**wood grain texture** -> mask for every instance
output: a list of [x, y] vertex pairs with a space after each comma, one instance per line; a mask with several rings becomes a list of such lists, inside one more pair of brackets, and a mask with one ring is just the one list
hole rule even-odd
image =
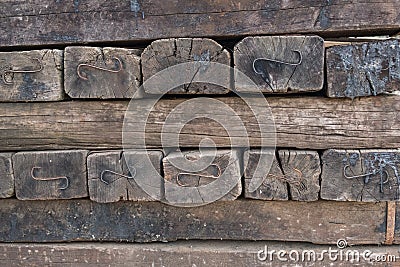
[[14, 195], [14, 176], [12, 162], [12, 157], [13, 153], [0, 153], [0, 198], [6, 198], [10, 197]]
[[398, 40], [388, 40], [386, 41], [381, 41], [358, 44], [335, 46], [328, 49], [326, 53], [327, 77], [327, 95], [330, 97], [347, 97], [351, 98], [363, 96], [370, 96], [398, 90], [400, 83], [400, 49]]
[[[182, 188], [187, 187], [197, 188], [197, 193], [192, 199], [183, 199], [184, 203], [196, 203], [200, 204], [205, 203], [211, 194], [210, 189], [207, 189], [206, 185], [216, 184], [215, 182], [219, 179], [225, 179], [226, 184], [232, 182], [231, 190], [224, 190], [217, 186], [211, 188], [219, 191], [224, 194], [219, 195], [219, 200], [223, 201], [234, 200], [238, 198], [242, 191], [239, 151], [221, 150], [217, 151], [215, 155], [209, 151], [202, 151], [202, 154], [198, 151], [186, 151], [182, 153], [172, 152], [163, 159], [163, 165], [164, 179], [169, 182]], [[209, 160], [210, 164], [206, 164], [205, 167], [198, 171], [194, 171], [192, 164], [198, 164], [201, 162], [208, 162]], [[183, 158], [187, 160], [186, 169], [181, 169], [178, 160], [182, 160]], [[175, 194], [173, 187], [171, 191], [166, 187], [165, 197], [167, 201], [169, 194]], [[229, 176], [229, 181], [224, 178]]]
[[233, 2], [224, 0], [191, 2], [172, 0], [162, 1], [158, 0], [144, 1], [123, 1], [115, 4], [105, 0], [98, 1], [90, 0], [67, 3], [60, 1], [42, 1], [36, 0], [21, 4], [16, 9], [14, 0], [1, 1], [0, 10], [0, 46], [20, 46], [81, 43], [119, 41], [137, 41], [176, 37], [231, 37], [262, 34], [269, 35], [296, 33], [318, 33], [325, 36], [350, 35], [370, 33], [394, 32], [399, 31], [399, 19], [398, 12], [400, 5], [397, 0], [367, 2], [360, 0], [349, 2], [344, 0], [330, 1], [285, 1], [281, 0], [267, 1], [258, 1], [242, 0]]
[[63, 99], [64, 95], [62, 80], [63, 70], [63, 50], [54, 50], [46, 49], [44, 50], [37, 50], [17, 52], [0, 52], [0, 101], [8, 102], [23, 101], [57, 101]]
[[242, 83], [235, 78], [235, 90], [242, 92], [261, 91], [265, 93], [294, 93], [301, 92], [318, 91], [322, 89], [324, 80], [324, 44], [323, 39], [317, 36], [267, 36], [263, 37], [248, 37], [235, 45], [234, 52], [234, 60], [235, 68], [251, 78], [259, 88]]
[[[245, 198], [259, 199], [264, 200], [288, 200], [289, 196], [287, 183], [283, 180], [284, 176], [276, 155], [275, 150], [270, 150], [262, 152], [259, 150], [253, 149], [251, 150], [245, 151], [244, 160], [245, 158], [244, 187], [244, 194]], [[251, 181], [251, 179], [256, 178], [255, 170], [257, 165], [262, 168], [263, 174], [267, 174], [263, 177], [258, 177], [263, 179], [262, 184], [255, 191], [251, 192], [249, 188]], [[261, 153], [265, 153], [268, 155], [268, 159], [273, 156], [273, 161], [270, 169], [268, 171], [268, 166], [265, 162], [260, 162]]]
[[140, 51], [133, 49], [115, 48], [107, 47], [103, 48], [95, 47], [82, 47], [66, 47], [64, 61], [65, 69], [65, 74], [64, 78], [65, 92], [72, 98], [100, 98], [104, 99], [117, 98], [132, 98], [139, 88], [141, 80], [140, 61]]
[[280, 150], [278, 151], [283, 173], [287, 180], [289, 187], [290, 195], [292, 200], [307, 201], [315, 201], [319, 199], [320, 185], [320, 177], [321, 171], [319, 155], [317, 151], [293, 150]]
[[[95, 152], [90, 154], [87, 159], [88, 177], [88, 183], [90, 199], [97, 202], [102, 203], [116, 202], [121, 200], [140, 201], [153, 201], [153, 199], [149, 196], [138, 186], [133, 177], [137, 179], [146, 178], [147, 170], [140, 165], [141, 159], [148, 156], [159, 173], [161, 168], [161, 162], [163, 155], [161, 151], [146, 151], [148, 152], [138, 151], [135, 152], [131, 151], [123, 153], [122, 151], [109, 151], [107, 152]], [[132, 174], [127, 166], [127, 162], [130, 163], [130, 168], [134, 168], [135, 172]]]
[[[267, 99], [274, 117], [277, 137], [276, 141], [277, 147], [287, 147], [305, 149], [354, 148], [400, 148], [400, 101], [398, 96], [379, 96], [379, 97], [355, 99], [334, 99], [314, 97], [271, 97]], [[122, 145], [121, 134], [123, 121], [128, 103], [127, 101], [93, 101], [89, 102], [74, 101], [70, 102], [46, 103], [0, 103], [0, 123], [2, 127], [0, 131], [0, 145], [4, 151], [47, 149], [67, 149], [71, 148], [98, 149], [120, 149]], [[210, 138], [220, 147], [228, 147], [231, 141], [223, 127], [211, 120], [194, 120], [183, 128], [180, 134], [180, 143], [182, 147], [197, 147], [200, 140], [206, 137]], [[167, 113], [186, 99], [163, 99], [155, 107], [147, 122], [146, 141], [149, 147], [160, 148], [160, 133]], [[242, 120], [247, 128], [250, 144], [255, 147], [260, 146], [259, 129], [250, 111], [240, 99], [235, 97], [214, 98], [222, 101], [231, 107]], [[224, 117], [225, 127], [236, 127], [231, 117]], [[248, 137], [238, 134], [234, 136], [241, 144]], [[256, 103], [261, 100], [254, 98], [254, 105], [264, 106]], [[131, 140], [133, 145], [139, 140]], [[142, 133], [132, 131], [133, 135]], [[171, 140], [165, 140], [168, 145]], [[17, 115], [19, 120], [14, 120]]]
[[0, 202], [0, 242], [49, 242], [72, 241], [127, 241], [132, 242], [171, 241], [179, 239], [252, 240], [276, 240], [309, 242], [323, 244], [336, 244], [338, 239], [346, 239], [349, 245], [358, 244], [380, 244], [385, 240], [386, 220], [386, 203], [345, 203], [323, 201], [311, 202], [239, 200], [231, 201], [221, 201], [204, 206], [192, 208], [181, 208], [165, 205], [158, 202], [122, 202], [102, 204], [86, 200], [38, 201], [24, 201], [5, 199]]
[[15, 179], [16, 198], [23, 200], [36, 200], [80, 198], [88, 196], [87, 183], [87, 178], [86, 159], [88, 151], [82, 150], [75, 150], [73, 151], [51, 151], [29, 152], [22, 152], [16, 153], [13, 157], [13, 164]]
[[[196, 68], [196, 74], [205, 75], [209, 75], [208, 66], [211, 62], [216, 62], [230, 66], [231, 59], [229, 52], [216, 42], [210, 39], [204, 38], [175, 38], [158, 40], [151, 43], [142, 53], [142, 59], [144, 63], [142, 67], [143, 79], [145, 81], [157, 73], [174, 65], [182, 63], [193, 62], [193, 68]], [[172, 94], [223, 94], [229, 92], [230, 84], [230, 70], [227, 68], [219, 78], [222, 85], [218, 85], [206, 83], [194, 83], [184, 84], [175, 88], [168, 92]], [[163, 94], [163, 90], [158, 90], [153, 86], [148, 86], [144, 83], [144, 89], [146, 93], [153, 94]], [[193, 79], [193, 69], [183, 68], [179, 75], [186, 75], [189, 82]], [[160, 89], [165, 89], [165, 80]]]
[[[399, 170], [400, 164], [400, 150], [339, 150], [331, 149], [324, 152], [322, 159], [323, 169], [321, 177], [321, 199], [344, 201], [362, 201], [366, 202], [387, 201], [399, 200], [400, 188], [399, 186], [400, 182]], [[345, 175], [349, 177], [362, 176], [348, 179]]]
[[[331, 253], [331, 260], [328, 253], [329, 249], [339, 251], [332, 246], [292, 242], [282, 242], [260, 241], [256, 242], [242, 241], [178, 241], [171, 243], [134, 244], [108, 243], [88, 243], [32, 244], [0, 244], [0, 265], [5, 266], [24, 267], [28, 265], [34, 267], [49, 265], [56, 267], [72, 266], [76, 267], [99, 266], [135, 267], [160, 266], [170, 267], [177, 266], [195, 266], [208, 267], [233, 266], [266, 266], [270, 267], [279, 266], [283, 263], [287, 266], [302, 266], [306, 267], [317, 266], [328, 266], [332, 265], [340, 267], [357, 266], [361, 267], [368, 266], [398, 266], [398, 250], [396, 246], [354, 246], [343, 250], [343, 258], [340, 258], [339, 253]], [[371, 251], [370, 257], [365, 259], [361, 256], [367, 251]], [[282, 251], [282, 260], [278, 259], [278, 251]], [[263, 250], [269, 253], [264, 260]], [[356, 253], [350, 255], [355, 251], [359, 252], [359, 259]]]

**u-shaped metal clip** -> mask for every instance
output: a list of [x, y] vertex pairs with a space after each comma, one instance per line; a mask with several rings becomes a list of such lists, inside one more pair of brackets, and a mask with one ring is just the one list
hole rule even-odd
[[212, 164], [208, 166], [216, 166], [218, 170], [218, 174], [216, 175], [208, 175], [199, 173], [181, 172], [177, 174], [176, 178], [176, 182], [179, 186], [184, 187], [189, 187], [189, 185], [185, 184], [183, 184], [180, 180], [183, 175], [187, 176], [198, 177], [209, 178], [213, 179], [217, 179], [221, 176], [222, 172], [222, 171], [219, 165], [215, 164]]
[[41, 169], [41, 167], [35, 167], [37, 166], [33, 167], [32, 166], [31, 172], [31, 176], [34, 180], [43, 181], [48, 181], [59, 180], [64, 179], [66, 181], [65, 186], [59, 188], [60, 190], [64, 190], [68, 188], [69, 186], [69, 181], [68, 177], [64, 176], [52, 177], [38, 177], [34, 175], [34, 171], [37, 169]]
[[78, 77], [84, 80], [88, 80], [88, 77], [81, 74], [81, 68], [91, 68], [99, 70], [113, 73], [117, 73], [121, 71], [122, 69], [122, 64], [121, 60], [117, 57], [113, 57], [112, 59], [118, 62], [118, 69], [115, 70], [97, 66], [89, 64], [83, 63], [79, 64], [76, 69]]
[[[136, 169], [134, 167], [131, 167], [130, 170], [132, 168], [133, 172], [132, 176], [130, 176], [115, 172], [107, 169], [102, 171], [100, 175], [100, 181], [108, 185], [115, 182], [116, 181], [121, 178], [132, 179], [135, 177], [136, 173]], [[104, 174], [106, 173], [110, 173], [114, 175], [119, 176], [119, 177], [109, 182], [104, 179]]]
[[[347, 173], [347, 169], [351, 167], [349, 165], [345, 165], [343, 169], [343, 174], [346, 179], [365, 178], [364, 183], [367, 184], [368, 182], [368, 177], [370, 176], [377, 175], [378, 173], [382, 174], [380, 176], [380, 192], [383, 193], [383, 185], [389, 182], [389, 173], [384, 169], [382, 169], [378, 171], [376, 170], [369, 173], [358, 175], [348, 176]], [[383, 177], [383, 172], [386, 176], [386, 180], [384, 182]]]
[[5, 70], [2, 75], [2, 78], [4, 83], [10, 85], [8, 84], [13, 84], [12, 78], [11, 81], [7, 81], [6, 77], [8, 74], [17, 73], [34, 73], [39, 72], [43, 70], [43, 65], [39, 58], [31, 58], [31, 60], [36, 60], [39, 66], [39, 68], [31, 70], [15, 70], [11, 69], [9, 70]]

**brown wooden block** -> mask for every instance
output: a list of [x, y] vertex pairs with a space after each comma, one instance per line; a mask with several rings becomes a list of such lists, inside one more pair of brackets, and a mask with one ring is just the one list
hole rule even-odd
[[236, 70], [240, 71], [253, 80], [258, 87], [244, 83], [235, 72], [235, 90], [242, 92], [259, 92], [260, 88], [263, 93], [291, 93], [315, 91], [321, 90], [323, 86], [324, 76], [324, 44], [323, 39], [317, 36], [265, 36], [261, 37], [247, 37], [234, 46], [234, 62]]
[[320, 185], [320, 177], [321, 171], [319, 154], [315, 151], [295, 150], [279, 150], [278, 152], [283, 171], [284, 176], [290, 188], [290, 195], [292, 200], [307, 201], [315, 201], [319, 199]]
[[0, 52], [0, 101], [8, 102], [13, 101], [57, 101], [64, 98], [62, 79], [63, 67], [63, 51], [59, 50], [53, 50], [45, 49], [43, 50], [37, 50], [17, 52]]
[[400, 49], [398, 40], [387, 40], [358, 44], [335, 46], [327, 49], [326, 57], [327, 73], [327, 95], [330, 97], [347, 97], [351, 98], [365, 96], [370, 96], [398, 90], [400, 83]]
[[12, 157], [13, 153], [0, 153], [0, 198], [6, 198], [10, 197], [14, 195], [14, 177], [12, 165]]
[[15, 181], [16, 198], [23, 200], [36, 200], [59, 199], [66, 199], [88, 197], [87, 186], [86, 158], [88, 152], [84, 150], [72, 150], [70, 151], [54, 151], [24, 152], [16, 153], [13, 157], [13, 165]]
[[[88, 182], [90, 199], [97, 202], [101, 203], [116, 202], [121, 200], [142, 201], [152, 201], [153, 199], [144, 192], [138, 185], [133, 178], [139, 179], [142, 178], [146, 178], [147, 170], [140, 165], [140, 161], [145, 157], [149, 157], [157, 171], [160, 172], [162, 156], [163, 156], [162, 151], [131, 151], [127, 152], [117, 151], [109, 151], [107, 152], [98, 152], [92, 153], [87, 157], [88, 175]], [[131, 173], [127, 166], [127, 161], [130, 165], [130, 168], [134, 168], [135, 172]]]
[[[205, 169], [198, 171], [183, 170], [175, 166], [177, 160], [182, 158], [180, 153], [174, 152], [167, 155], [163, 160], [164, 179], [172, 184], [177, 186], [183, 190], [189, 187], [197, 189], [196, 194], [190, 196], [186, 199], [184, 193], [180, 193], [179, 197], [182, 197], [182, 204], [189, 203], [201, 203], [218, 196], [217, 200], [235, 200], [241, 193], [242, 188], [241, 183], [241, 179], [239, 151], [232, 150], [218, 150], [214, 158], [212, 152], [208, 151], [201, 153], [198, 151], [187, 151], [183, 152], [184, 158], [195, 165], [197, 161], [211, 162]], [[178, 189], [170, 188], [165, 184], [165, 197], [167, 201], [174, 197]], [[217, 179], [225, 179], [225, 175], [230, 180], [222, 181]], [[222, 182], [224, 185], [220, 187], [219, 182]], [[212, 182], [216, 186], [212, 187]], [[223, 187], [227, 184], [227, 188]]]
[[[188, 68], [187, 73], [184, 70], [179, 72], [179, 75], [187, 75], [187, 80], [189, 83], [172, 89], [169, 93], [176, 94], [223, 94], [229, 92], [230, 84], [230, 73], [229, 68], [220, 72], [218, 79], [221, 81], [222, 85], [217, 85], [205, 83], [191, 83], [193, 79], [193, 68], [197, 68], [194, 75], [207, 75], [209, 62], [216, 62], [230, 66], [230, 56], [229, 52], [216, 42], [210, 39], [202, 38], [175, 38], [169, 39], [157, 40], [153, 42], [146, 48], [142, 54], [142, 61], [144, 62], [142, 69], [144, 82], [151, 77], [159, 72], [172, 66], [180, 63], [195, 62], [192, 68]], [[162, 94], [166, 86], [162, 85], [158, 88], [144, 84], [144, 89], [146, 93], [155, 94]]]
[[82, 47], [67, 47], [65, 50], [65, 56], [64, 60], [65, 64], [65, 92], [72, 98], [100, 98], [104, 99], [117, 98], [132, 98], [137, 91], [141, 82], [139, 50], [133, 49], [116, 48]]
[[336, 150], [332, 149], [324, 152], [322, 159], [323, 165], [321, 179], [321, 198], [330, 200], [347, 201], [362, 201], [369, 202], [398, 200], [400, 191], [400, 178], [399, 174], [400, 160], [400, 150]]
[[269, 240], [310, 242], [321, 244], [336, 244], [338, 239], [346, 239], [349, 245], [360, 244], [380, 244], [385, 240], [386, 222], [386, 203], [365, 203], [322, 201], [310, 202], [286, 201], [268, 201], [248, 200], [220, 201], [199, 207], [177, 207], [156, 202], [121, 202], [102, 204], [87, 200], [39, 201], [23, 201], [12, 199], [3, 199], [0, 203], [0, 242], [49, 242], [72, 241], [128, 241], [132, 242], [171, 241], [180, 239], [225, 240]]
[[[249, 198], [267, 200], [288, 200], [288, 189], [286, 181], [284, 180], [284, 176], [275, 155], [275, 150], [270, 150], [263, 152], [259, 150], [251, 150], [245, 152], [245, 163], [247, 159], [248, 159], [244, 174], [245, 184], [244, 197]], [[251, 192], [249, 188], [251, 181], [255, 178], [263, 179], [263, 181], [259, 188], [252, 192]], [[273, 160], [270, 170], [268, 164], [260, 161], [260, 157], [261, 153], [266, 153], [268, 156], [267, 161], [273, 156]], [[260, 175], [263, 174], [266, 175], [262, 177], [255, 175], [255, 171], [257, 164], [261, 171]]]

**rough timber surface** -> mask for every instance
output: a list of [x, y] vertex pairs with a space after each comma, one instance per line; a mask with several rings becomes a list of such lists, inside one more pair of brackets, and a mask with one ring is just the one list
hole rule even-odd
[[91, 0], [67, 2], [63, 1], [41, 0], [26, 1], [22, 3], [18, 2], [18, 9], [15, 1], [7, 0], [0, 3], [0, 47], [82, 43], [122, 41], [143, 41], [175, 37], [232, 37], [263, 34], [270, 35], [296, 33], [315, 33], [326, 36], [362, 34], [380, 32], [395, 32], [400, 30], [398, 12], [400, 5], [399, 0], [380, 0], [372, 2], [362, 0], [350, 1], [343, 0], [329, 1], [296, 1], [270, 0], [257, 1], [243, 0], [237, 1], [215, 0], [197, 1], [194, 5], [192, 1], [160, 0], [138, 1], [137, 0], [112, 2], [104, 0], [99, 1]]
[[158, 202], [122, 202], [101, 204], [86, 200], [32, 201], [24, 201], [5, 199], [0, 202], [0, 242], [49, 242], [72, 241], [126, 241], [133, 242], [172, 241], [180, 239], [223, 240], [266, 240], [311, 242], [321, 244], [336, 244], [338, 239], [346, 239], [349, 245], [360, 244], [380, 244], [385, 240], [386, 222], [386, 203], [373, 203], [329, 202], [325, 201], [309, 202], [241, 200], [216, 202], [208, 205], [193, 208], [169, 206]]
[[[30, 244], [25, 243], [19, 244], [0, 244], [0, 265], [5, 266], [24, 267], [28, 265], [38, 267], [48, 264], [54, 267], [72, 266], [76, 267], [99, 266], [134, 267], [161, 266], [169, 267], [182, 266], [216, 267], [225, 266], [259, 266], [276, 267], [285, 261], [285, 266], [302, 266], [306, 267], [325, 266], [335, 266], [342, 267], [357, 266], [362, 267], [371, 265], [376, 266], [398, 266], [399, 256], [397, 246], [353, 246], [342, 250], [343, 258], [339, 257], [338, 253], [332, 253], [329, 259], [328, 249], [339, 251], [335, 247], [326, 245], [317, 245], [293, 242], [247, 241], [177, 241], [172, 243], [132, 244], [110, 243], [90, 243]], [[284, 252], [280, 256], [283, 260], [278, 259], [278, 251]], [[363, 255], [371, 255], [365, 259]], [[355, 252], [359, 252], [359, 259]], [[295, 251], [299, 254], [289, 253]], [[268, 255], [263, 254], [264, 250]]]
[[335, 46], [327, 49], [327, 57], [326, 61], [327, 69], [327, 95], [330, 97], [347, 97], [352, 98], [362, 96], [373, 96], [387, 92], [399, 90], [400, 82], [400, 53], [399, 40], [388, 40], [384, 41], [378, 41], [366, 43], [339, 46]]
[[[287, 147], [304, 149], [355, 148], [400, 148], [400, 101], [398, 96], [378, 96], [373, 98], [347, 99], [334, 99], [319, 97], [269, 97], [268, 102], [275, 121], [277, 141], [277, 147]], [[118, 149], [122, 147], [122, 127], [125, 114], [128, 105], [127, 101], [73, 101], [69, 102], [45, 103], [0, 103], [0, 122], [2, 126], [0, 130], [0, 145], [3, 151], [82, 148], [87, 149]], [[213, 121], [206, 120], [194, 120], [183, 128], [180, 134], [180, 146], [185, 147], [198, 147], [199, 141], [206, 137], [210, 137], [218, 147], [229, 147], [232, 141], [222, 126]], [[161, 146], [160, 133], [166, 117], [170, 111], [186, 99], [162, 99], [154, 108], [147, 121], [146, 134], [146, 142], [149, 147], [157, 148]], [[242, 120], [246, 126], [251, 145], [255, 147], [260, 146], [259, 131], [251, 112], [240, 98], [233, 97], [215, 98], [229, 105], [235, 112]], [[232, 118], [228, 115], [224, 120], [226, 127], [238, 127], [232, 124]], [[239, 141], [244, 140], [242, 135], [235, 136]], [[254, 98], [254, 105], [258, 105], [258, 99]], [[132, 140], [133, 149], [137, 140]], [[167, 145], [172, 140], [164, 140]], [[138, 109], [138, 114], [143, 111]], [[19, 120], [14, 120], [17, 115]]]

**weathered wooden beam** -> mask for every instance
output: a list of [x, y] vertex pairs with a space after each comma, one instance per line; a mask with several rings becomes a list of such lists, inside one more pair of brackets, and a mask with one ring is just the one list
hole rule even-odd
[[44, 50], [37, 50], [18, 52], [0, 52], [0, 101], [5, 102], [28, 101], [55, 101], [63, 99], [64, 95], [62, 80], [63, 70], [63, 50], [52, 50], [46, 49]]
[[398, 250], [397, 246], [354, 246], [343, 249], [333, 246], [308, 244], [306, 243], [261, 241], [257, 242], [231, 241], [179, 241], [171, 243], [133, 244], [114, 243], [110, 244], [104, 243], [71, 243], [49, 244], [0, 244], [0, 265], [5, 266], [13, 266], [17, 267], [50, 265], [56, 267], [69, 265], [77, 267], [96, 266], [208, 266], [278, 266], [282, 265], [293, 266], [299, 265], [307, 267], [316, 266], [328, 266], [332, 265], [340, 267], [355, 266], [395, 266], [399, 260]]
[[182, 37], [234, 37], [248, 35], [302, 33], [318, 33], [325, 36], [349, 35], [379, 32], [395, 32], [400, 30], [399, 23], [398, 10], [400, 6], [397, 0], [382, 0], [371, 3], [360, 0], [350, 2], [343, 0], [324, 2], [308, 0], [304, 1], [258, 1], [242, 0], [233, 2], [227, 1], [214, 1], [208, 0], [194, 3], [174, 0], [162, 1], [158, 0], [144, 1], [133, 0], [110, 4], [107, 0], [97, 1], [91, 0], [74, 2], [69, 4], [61, 1], [43, 1], [35, 0], [28, 3], [19, 4], [17, 9], [12, 1], [2, 1], [0, 7], [0, 46], [21, 46], [99, 42], [152, 40], [161, 38]]
[[324, 80], [324, 44], [323, 39], [317, 36], [268, 36], [264, 37], [248, 37], [235, 45], [234, 52], [234, 60], [235, 68], [251, 78], [259, 88], [247, 84], [243, 84], [235, 76], [235, 91], [244, 92], [261, 91], [265, 93], [289, 93], [318, 91], [322, 89]]
[[317, 201], [312, 202], [239, 200], [231, 201], [220, 201], [204, 206], [192, 208], [181, 208], [154, 202], [121, 202], [101, 204], [87, 200], [39, 201], [25, 201], [5, 199], [0, 202], [0, 242], [48, 242], [71, 241], [129, 241], [134, 242], [167, 241], [182, 239], [269, 240], [300, 241], [324, 244], [336, 244], [338, 239], [346, 239], [349, 245], [358, 244], [380, 244], [385, 240], [386, 222], [386, 203], [362, 203]]
[[[268, 102], [275, 121], [277, 138], [276, 142], [278, 147], [290, 147], [304, 149], [355, 148], [400, 148], [400, 126], [399, 122], [400, 102], [398, 96], [380, 96], [378, 97], [357, 99], [353, 101], [349, 99], [334, 99], [314, 97], [269, 97]], [[43, 103], [0, 103], [0, 125], [0, 146], [3, 151], [42, 149], [67, 149], [71, 148], [100, 149], [120, 149], [122, 145], [122, 126], [128, 103], [127, 101], [93, 101], [89, 102], [73, 101], [71, 102]], [[230, 146], [231, 140], [222, 126], [211, 120], [192, 120], [180, 133], [180, 146], [185, 147], [197, 147], [202, 138], [209, 137], [220, 147]], [[241, 99], [234, 97], [216, 98], [230, 106], [237, 113], [223, 118], [226, 127], [234, 129], [240, 126], [235, 124], [234, 115], [240, 116], [247, 130], [250, 143], [253, 147], [261, 146], [259, 129], [251, 112]], [[149, 147], [161, 147], [160, 134], [167, 114], [186, 99], [163, 99], [156, 105], [147, 122], [146, 141]], [[238, 133], [235, 137], [242, 144], [247, 137]], [[253, 98], [254, 104], [263, 108], [263, 101]], [[133, 128], [132, 136], [142, 134], [141, 130]], [[139, 140], [133, 139], [132, 146], [139, 145]], [[165, 139], [165, 144], [169, 145], [171, 140]], [[137, 115], [141, 115], [143, 111], [138, 109]], [[132, 121], [137, 117], [133, 116]]]
[[[174, 204], [181, 200], [184, 203], [190, 203], [197, 204], [208, 203], [217, 200], [235, 200], [242, 193], [241, 176], [241, 172], [240, 168], [241, 162], [240, 151], [221, 150], [217, 151], [215, 155], [210, 151], [186, 151], [182, 153], [176, 152], [172, 152], [163, 159], [163, 165], [164, 179], [174, 185], [172, 188], [165, 184], [165, 198], [168, 202], [172, 197], [175, 199]], [[188, 187], [195, 188], [193, 195], [185, 196], [178, 192], [175, 186], [180, 188], [186, 188]], [[195, 170], [193, 166], [208, 162], [202, 170]], [[176, 197], [184, 197], [189, 199], [176, 199]], [[186, 170], [180, 167], [183, 165], [188, 168]], [[216, 181], [223, 179], [222, 184]]]
[[114, 98], [132, 98], [139, 88], [141, 80], [140, 61], [140, 51], [136, 49], [113, 48], [109, 47], [102, 48], [96, 47], [66, 47], [64, 59], [65, 73], [64, 78], [65, 92], [72, 98], [101, 98], [105, 99]]
[[[162, 151], [129, 151], [125, 152], [119, 151], [95, 152], [90, 154], [87, 159], [89, 196], [91, 200], [101, 203], [117, 202], [121, 200], [142, 201], [153, 201], [153, 199], [142, 190], [137, 184], [133, 178], [140, 179], [146, 179], [149, 173], [140, 163], [144, 157], [149, 157], [153, 164], [155, 169], [160, 172], [162, 156]], [[126, 166], [128, 161], [130, 167]]]
[[322, 159], [323, 168], [321, 179], [321, 199], [344, 201], [362, 201], [369, 202], [399, 200], [400, 189], [399, 185], [400, 181], [399, 169], [400, 165], [400, 150], [338, 150], [332, 149], [324, 152]]
[[0, 198], [6, 198], [10, 197], [14, 195], [14, 175], [12, 165], [12, 157], [13, 153], [0, 153]]
[[[220, 63], [229, 66], [231, 62], [230, 53], [215, 41], [205, 38], [175, 38], [158, 40], [151, 43], [142, 53], [142, 60], [144, 63], [142, 67], [143, 78], [144, 82], [154, 75], [167, 68], [177, 64], [191, 62], [195, 63], [189, 68], [183, 68], [177, 75], [186, 76], [188, 81], [192, 81], [194, 75], [198, 74], [205, 75], [209, 75], [208, 65], [212, 62]], [[172, 89], [167, 93], [176, 94], [224, 94], [229, 92], [231, 71], [227, 68], [221, 72], [219, 78], [222, 84], [218, 85], [207, 83], [190, 83], [181, 85]], [[165, 81], [162, 81], [161, 88], [154, 87], [153, 85], [148, 86], [144, 83], [144, 89], [146, 93], [153, 94], [163, 94], [166, 86]]]
[[327, 49], [326, 55], [327, 75], [327, 95], [330, 97], [347, 97], [352, 98], [362, 96], [370, 96], [398, 90], [400, 83], [400, 62], [399, 57], [400, 53], [399, 40], [389, 40], [338, 46], [334, 46]]
[[29, 152], [20, 152], [15, 154], [12, 159], [15, 179], [15, 189], [17, 198], [23, 200], [36, 200], [80, 198], [88, 196], [87, 183], [87, 176], [86, 159], [88, 151], [82, 150], [76, 150], [72, 151], [51, 151]]

